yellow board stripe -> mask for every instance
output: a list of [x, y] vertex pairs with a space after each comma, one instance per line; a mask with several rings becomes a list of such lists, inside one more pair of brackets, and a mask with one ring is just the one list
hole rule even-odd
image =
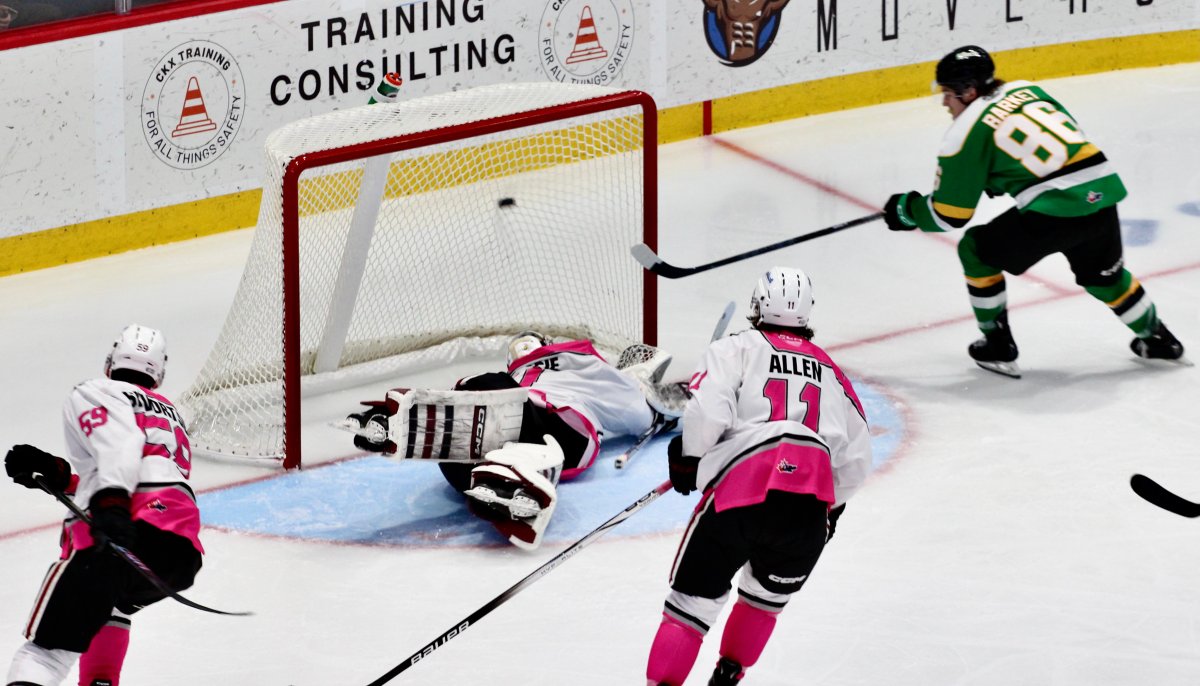
[[[256, 189], [0, 239], [0, 275], [28, 271], [255, 225], [261, 191]], [[867, 72], [843, 75], [722, 98], [712, 102], [712, 128], [717, 132], [906, 99], [928, 96], [934, 61]], [[1200, 29], [1195, 29], [1026, 48], [995, 53], [999, 77], [1037, 80], [1107, 71], [1200, 61]], [[702, 104], [694, 103], [659, 111], [659, 144], [702, 136]]]

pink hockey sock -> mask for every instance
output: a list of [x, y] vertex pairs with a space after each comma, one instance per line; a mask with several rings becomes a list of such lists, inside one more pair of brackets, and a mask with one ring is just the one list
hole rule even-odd
[[648, 684], [666, 684], [670, 686], [682, 686], [695, 661], [702, 643], [703, 635], [695, 629], [664, 615], [651, 649], [647, 669]]
[[778, 613], [772, 613], [752, 606], [738, 599], [725, 625], [720, 646], [720, 654], [737, 662], [745, 669], [755, 664], [759, 658], [774, 628]]
[[87, 650], [79, 659], [80, 686], [119, 686], [120, 673], [129, 643], [130, 634], [128, 625], [106, 624], [93, 638]]

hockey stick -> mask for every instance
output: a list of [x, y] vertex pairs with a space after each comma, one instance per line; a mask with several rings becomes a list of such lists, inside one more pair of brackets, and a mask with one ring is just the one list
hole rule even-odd
[[1134, 474], [1130, 480], [1130, 484], [1135, 493], [1147, 501], [1159, 507], [1184, 517], [1193, 518], [1200, 517], [1200, 503], [1189, 501], [1169, 491], [1150, 478], [1140, 474]]
[[608, 520], [509, 588], [472, 613], [379, 678], [371, 682], [368, 686], [380, 686], [429, 656], [451, 639], [461, 634], [472, 625], [524, 589], [560, 565], [604, 533], [622, 522], [672, 488], [668, 480], [642, 496], [619, 513]]
[[680, 267], [667, 263], [644, 243], [639, 243], [631, 248], [631, 254], [644, 268], [660, 276], [671, 279], [681, 278], [740, 261], [786, 247], [874, 221], [883, 217], [883, 213], [879, 212], [765, 246], [716, 261], [694, 267]]
[[637, 438], [633, 445], [614, 460], [614, 467], [621, 470], [632, 457], [649, 443], [651, 439], [658, 435], [668, 433], [675, 429], [678, 423], [678, 419], [673, 418], [655, 422]]
[[[643, 448], [654, 436], [672, 431], [678, 423], [677, 419], [661, 423], [656, 423], [641, 434], [632, 446], [614, 460], [614, 468], [622, 469], [632, 456]], [[716, 341], [723, 336], [731, 320], [736, 309], [736, 302], [730, 301], [725, 308], [715, 327], [709, 343]]]
[[[175, 592], [139, 558], [133, 552], [120, 545], [108, 540], [107, 545], [137, 571], [160, 592], [182, 604], [203, 611], [216, 614], [234, 616], [251, 616], [253, 612], [234, 612], [224, 611], [208, 607], [190, 600]], [[34, 480], [42, 489], [56, 498], [82, 521], [90, 526], [92, 522], [90, 517], [62, 492], [53, 489], [46, 483], [41, 475], [34, 475]]]

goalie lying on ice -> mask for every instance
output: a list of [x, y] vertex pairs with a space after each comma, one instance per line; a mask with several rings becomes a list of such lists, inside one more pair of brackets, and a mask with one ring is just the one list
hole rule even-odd
[[556, 505], [558, 479], [571, 479], [593, 465], [604, 437], [643, 434], [656, 423], [680, 417], [687, 399], [685, 383], [661, 383], [672, 356], [662, 350], [639, 344], [625, 349], [616, 367], [610, 365], [587, 339], [552, 343], [538, 333], [528, 331], [515, 335], [509, 342], [507, 371], [480, 374], [460, 380], [453, 391], [421, 389], [392, 389], [383, 401], [366, 402], [367, 409], [348, 417], [356, 433], [354, 445], [366, 450], [391, 454], [397, 458], [437, 461], [449, 484], [466, 495], [471, 512], [491, 522], [512, 544], [529, 550], [537, 547]]

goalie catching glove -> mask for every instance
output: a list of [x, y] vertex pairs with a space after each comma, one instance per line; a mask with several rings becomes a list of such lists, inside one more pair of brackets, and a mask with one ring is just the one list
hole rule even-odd
[[465, 493], [471, 513], [489, 521], [513, 544], [528, 551], [538, 547], [557, 503], [556, 485], [562, 469], [563, 453], [557, 442], [549, 435], [544, 435], [545, 445], [526, 443], [506, 443], [503, 448], [489, 452], [483, 462], [471, 470], [471, 487]]
[[642, 344], [634, 344], [625, 349], [620, 357], [616, 368], [637, 380], [648, 403], [655, 412], [668, 419], [677, 419], [682, 417], [686, 404], [690, 397], [686, 382], [673, 382], [663, 383], [662, 379], [673, 358], [671, 354], [664, 350]]

